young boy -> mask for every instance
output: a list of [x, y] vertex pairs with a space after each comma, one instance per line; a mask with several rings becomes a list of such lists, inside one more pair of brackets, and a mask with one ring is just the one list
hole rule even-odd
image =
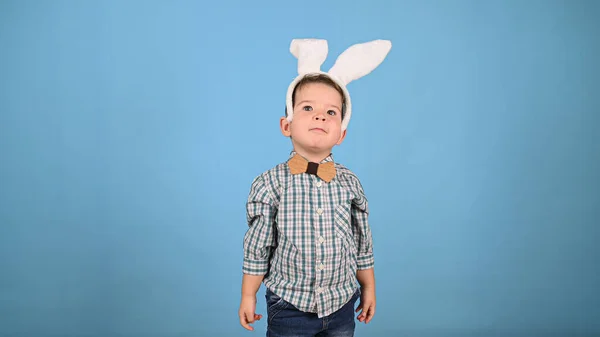
[[[368, 203], [358, 177], [344, 166], [333, 159], [332, 148], [342, 143], [346, 135], [351, 109], [350, 97], [345, 86], [352, 80], [364, 76], [381, 63], [391, 47], [390, 41], [377, 41], [353, 46], [343, 53], [328, 74], [318, 69], [328, 53], [325, 40], [293, 40], [291, 52], [298, 58], [299, 75], [289, 87], [286, 99], [286, 116], [280, 119], [280, 128], [284, 136], [291, 138], [293, 149], [288, 160], [259, 175], [252, 183], [247, 205], [247, 218], [249, 227], [244, 239], [244, 254], [242, 292], [239, 315], [241, 325], [250, 331], [254, 329], [249, 325], [263, 316], [255, 313], [257, 292], [261, 283], [265, 283], [268, 318], [267, 336], [353, 336], [355, 328], [354, 313], [359, 312], [358, 321], [368, 323], [373, 318], [376, 303], [372, 236], [368, 222]], [[355, 312], [355, 303], [360, 297], [360, 303]]]

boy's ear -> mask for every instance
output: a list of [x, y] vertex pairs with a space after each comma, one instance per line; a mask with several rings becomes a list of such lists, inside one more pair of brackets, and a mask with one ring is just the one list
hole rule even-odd
[[336, 144], [336, 145], [340, 145], [342, 143], [346, 136], [347, 130], [348, 129], [346, 129], [342, 131], [340, 138]]
[[280, 120], [280, 128], [282, 133], [285, 137], [289, 137], [291, 136], [290, 123], [287, 119], [286, 117], [281, 117]]

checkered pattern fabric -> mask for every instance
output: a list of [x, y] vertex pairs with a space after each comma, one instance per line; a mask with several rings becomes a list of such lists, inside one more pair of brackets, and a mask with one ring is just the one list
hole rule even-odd
[[[328, 184], [316, 176], [305, 173], [291, 175], [286, 161], [256, 177], [252, 183], [247, 203], [247, 213], [248, 229], [244, 238], [243, 273], [264, 276], [264, 285], [300, 310], [317, 313], [319, 317], [327, 316], [342, 307], [351, 297], [357, 287], [356, 271], [374, 267], [372, 237], [368, 221], [368, 203], [358, 177], [341, 164], [335, 163], [336, 177]], [[323, 162], [334, 160], [331, 154]], [[296, 153], [292, 152], [290, 158]]]

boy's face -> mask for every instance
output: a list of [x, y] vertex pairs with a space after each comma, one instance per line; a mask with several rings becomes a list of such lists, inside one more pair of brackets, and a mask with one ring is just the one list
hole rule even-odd
[[334, 146], [341, 144], [346, 134], [346, 130], [341, 131], [342, 113], [341, 115], [342, 101], [342, 97], [336, 89], [328, 85], [321, 83], [310, 83], [305, 85], [296, 91], [295, 102], [292, 122], [288, 122], [285, 118], [281, 118], [281, 130], [284, 135], [291, 138], [296, 151], [307, 155], [309, 154], [327, 156]]

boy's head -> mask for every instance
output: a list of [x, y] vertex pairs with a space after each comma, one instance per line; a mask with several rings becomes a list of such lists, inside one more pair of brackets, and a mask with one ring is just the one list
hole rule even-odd
[[336, 145], [340, 145], [346, 135], [346, 130], [352, 114], [352, 104], [349, 92], [346, 87], [348, 83], [364, 76], [369, 73], [381, 63], [391, 48], [391, 42], [386, 40], [378, 40], [353, 45], [340, 55], [331, 69], [327, 72], [322, 71], [320, 67], [326, 58], [328, 50], [327, 41], [320, 39], [293, 39], [289, 49], [298, 60], [298, 75], [289, 86], [286, 95], [286, 116], [281, 118], [280, 124], [282, 133], [286, 136], [291, 138], [296, 151], [310, 152], [319, 156], [329, 151]]
[[281, 131], [285, 136], [290, 137], [296, 151], [315, 153], [328, 153], [336, 145], [341, 144], [346, 134], [346, 130], [342, 130], [342, 122], [345, 111], [345, 98], [342, 88], [327, 76], [323, 74], [311, 74], [303, 77], [294, 88], [292, 96], [293, 120], [288, 120], [288, 112], [286, 107], [286, 117], [282, 117], [280, 121]]

